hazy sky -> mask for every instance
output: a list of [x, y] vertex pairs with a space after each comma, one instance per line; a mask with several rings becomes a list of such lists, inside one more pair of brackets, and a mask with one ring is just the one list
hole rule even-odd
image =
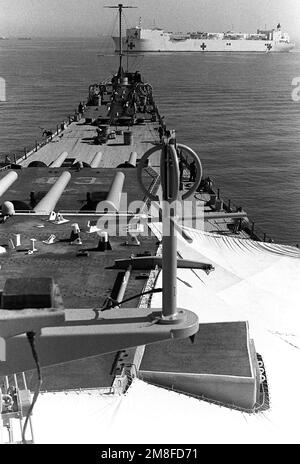
[[[144, 26], [151, 26], [155, 25], [170, 30], [186, 32], [192, 30], [224, 31], [233, 28], [237, 31], [252, 32], [266, 24], [270, 28], [276, 26], [280, 20], [284, 29], [288, 31], [293, 38], [300, 39], [300, 0], [128, 0], [125, 4], [138, 6], [138, 9], [127, 10], [126, 15], [129, 27], [136, 25], [141, 15]], [[17, 36], [51, 36], [92, 37], [99, 35], [111, 33], [116, 14], [114, 10], [104, 9], [103, 6], [117, 4], [119, 0], [4, 0], [0, 0], [0, 35]]]

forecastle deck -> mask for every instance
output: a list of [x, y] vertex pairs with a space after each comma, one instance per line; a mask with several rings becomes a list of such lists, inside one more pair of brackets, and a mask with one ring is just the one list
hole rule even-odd
[[[125, 272], [114, 268], [114, 261], [134, 255], [156, 255], [159, 243], [158, 238], [153, 234], [137, 234], [131, 230], [129, 222], [136, 213], [144, 209], [147, 201], [138, 183], [136, 168], [140, 159], [146, 151], [160, 143], [162, 132], [168, 133], [151, 96], [138, 98], [131, 107], [130, 86], [124, 84], [115, 95], [111, 85], [95, 105], [93, 100], [100, 98], [93, 94], [89, 106], [75, 117], [67, 127], [50, 137], [48, 143], [21, 158], [16, 165], [8, 166], [0, 174], [0, 181], [4, 186], [2, 190], [2, 202], [12, 202], [16, 214], [9, 218], [4, 214], [1, 230], [1, 243], [7, 251], [1, 257], [1, 286], [9, 277], [52, 277], [60, 287], [65, 308], [105, 308], [108, 298], [117, 299], [124, 284]], [[77, 388], [112, 387], [116, 375], [134, 376], [134, 365], [138, 365], [139, 351], [132, 349], [121, 352], [46, 369], [44, 373], [44, 390], [51, 390]], [[204, 184], [192, 201], [196, 217], [215, 212], [215, 217], [205, 219], [205, 229], [232, 235], [235, 219], [223, 209], [223, 205], [211, 188]], [[153, 288], [159, 269], [131, 270], [122, 299], [143, 293], [144, 289]], [[111, 250], [103, 251], [99, 245], [99, 230], [91, 231], [105, 212], [105, 200], [114, 207], [108, 211], [117, 221], [118, 233], [108, 236]], [[154, 193], [159, 192], [159, 160], [160, 154], [158, 149], [144, 175], [144, 184]], [[189, 163], [187, 161], [182, 178], [182, 194], [190, 187]], [[244, 361], [249, 371], [252, 359], [247, 355]], [[131, 208], [131, 203], [140, 200], [140, 207]], [[139, 306], [141, 300], [137, 298], [130, 306]], [[126, 196], [127, 203], [121, 204], [121, 194]], [[150, 300], [143, 303], [149, 306]], [[16, 173], [12, 178], [11, 171]]]

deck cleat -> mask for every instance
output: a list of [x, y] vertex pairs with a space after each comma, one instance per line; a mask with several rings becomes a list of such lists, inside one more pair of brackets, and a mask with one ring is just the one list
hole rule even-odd
[[103, 231], [99, 233], [100, 239], [98, 245], [98, 251], [103, 252], [107, 251], [111, 251], [112, 249], [109, 239], [109, 236], [107, 232]]
[[50, 245], [55, 243], [56, 237], [53, 233], [47, 240], [43, 241], [44, 244]]

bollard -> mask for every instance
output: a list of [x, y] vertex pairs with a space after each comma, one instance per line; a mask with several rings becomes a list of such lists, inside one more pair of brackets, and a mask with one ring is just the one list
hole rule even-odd
[[49, 245], [54, 244], [56, 239], [56, 235], [52, 234], [51, 234], [48, 239], [43, 241], [43, 243]]
[[16, 249], [13, 239], [9, 239], [8, 242], [8, 247], [10, 251], [15, 251]]
[[109, 239], [109, 236], [107, 232], [106, 231], [102, 231], [99, 235], [100, 239], [98, 245], [98, 251], [104, 252], [107, 251], [111, 251], [112, 249]]
[[13, 237], [14, 235], [14, 239], [15, 247], [17, 247], [21, 246], [21, 235], [19, 234], [14, 234]]
[[38, 251], [35, 247], [35, 245], [37, 241], [36, 239], [32, 238], [31, 240], [30, 238], [31, 246], [31, 250], [29, 250], [33, 253], [37, 251]]
[[72, 224], [72, 229], [70, 238], [70, 242], [75, 242], [76, 240], [80, 240], [80, 229], [78, 224], [76, 223], [74, 224]]

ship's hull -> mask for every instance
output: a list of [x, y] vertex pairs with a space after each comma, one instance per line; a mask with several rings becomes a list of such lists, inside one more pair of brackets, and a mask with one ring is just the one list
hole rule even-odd
[[[152, 39], [131, 39], [128, 41], [125, 37], [123, 40], [123, 48], [126, 52], [130, 52], [134, 53], [139, 52], [143, 53], [148, 52], [245, 52], [243, 53], [250, 52], [263, 53], [270, 52], [290, 52], [295, 46], [295, 44], [290, 42], [276, 42], [272, 40], [250, 40], [200, 39], [170, 40], [170, 38], [166, 38], [162, 37], [160, 40]], [[119, 51], [119, 42], [117, 37], [113, 37], [117, 53]]]

